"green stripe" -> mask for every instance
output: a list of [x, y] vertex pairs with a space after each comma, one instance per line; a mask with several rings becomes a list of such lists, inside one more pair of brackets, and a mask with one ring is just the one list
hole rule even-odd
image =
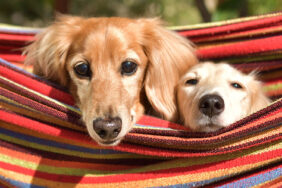
[[266, 92], [275, 91], [281, 89], [282, 89], [282, 83], [278, 83], [276, 84], [268, 85], [264, 85], [263, 90]]

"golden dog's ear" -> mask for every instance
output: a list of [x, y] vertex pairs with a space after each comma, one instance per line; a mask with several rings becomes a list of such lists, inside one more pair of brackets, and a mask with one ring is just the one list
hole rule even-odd
[[24, 52], [27, 56], [24, 64], [33, 64], [33, 72], [38, 75], [45, 77], [62, 85], [66, 87], [67, 81], [67, 75], [65, 67], [65, 63], [68, 51], [72, 42], [73, 36], [79, 28], [77, 23], [79, 23], [81, 19], [80, 17], [64, 16], [60, 15], [57, 19], [55, 23], [45, 29], [38, 34], [36, 36], [33, 42], [28, 46], [26, 48]]
[[197, 59], [194, 53], [194, 49], [191, 42], [172, 31], [167, 30], [163, 27], [158, 19], [138, 19], [139, 24], [142, 28], [142, 43], [145, 53], [149, 60], [149, 64], [145, 80], [145, 91], [148, 99], [155, 110], [166, 119], [174, 121], [177, 117], [176, 90], [176, 86], [179, 79], [189, 67], [197, 63]]
[[[263, 91], [262, 83], [254, 79], [253, 79], [249, 82], [251, 82], [248, 87], [249, 87], [248, 89], [250, 90], [251, 96], [251, 102], [249, 114], [253, 113], [259, 110], [264, 108], [270, 104], [270, 100], [265, 94]], [[250, 74], [249, 76], [251, 76]]]

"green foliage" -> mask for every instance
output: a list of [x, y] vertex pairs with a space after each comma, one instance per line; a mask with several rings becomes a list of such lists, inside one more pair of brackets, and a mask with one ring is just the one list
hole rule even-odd
[[54, 0], [1, 0], [0, 3], [0, 22], [3, 23], [7, 23], [19, 25], [25, 25], [34, 26], [43, 25], [43, 22], [47, 22], [48, 20], [52, 19], [53, 12], [53, 8]]
[[277, 12], [282, 10], [282, 1], [280, 0], [249, 0], [249, 11], [250, 15], [253, 15], [266, 14], [270, 12]]
[[[72, 1], [70, 9], [71, 13], [76, 15], [95, 16], [118, 16], [135, 18], [142, 17], [159, 17], [166, 21], [170, 25], [185, 25], [197, 23], [201, 22], [201, 18], [196, 8], [193, 4], [193, 1], [181, 0], [173, 1], [175, 0], [97, 0], [93, 1], [85, 0], [78, 0], [76, 1]], [[76, 7], [84, 7], [82, 9]]]
[[220, 0], [218, 4], [216, 11], [212, 14], [212, 19], [213, 21], [224, 20], [241, 17], [248, 16], [259, 15], [264, 14], [281, 11], [282, 9], [282, 1], [280, 0]]
[[235, 18], [239, 17], [240, 10], [243, 8], [246, 8], [246, 0], [224, 0], [226, 1], [221, 1], [218, 5], [217, 9], [212, 16], [212, 20], [215, 21], [221, 20], [225, 20], [233, 18]]
[[[68, 13], [74, 15], [89, 16], [118, 16], [135, 18], [142, 17], [159, 17], [166, 21], [170, 25], [189, 25], [202, 22], [202, 18], [195, 3], [196, 0], [69, 0], [68, 9]], [[33, 26], [41, 27], [49, 24], [54, 18], [54, 9], [56, 2], [61, 0], [0, 0], [0, 22], [18, 25]], [[205, 0], [216, 5], [215, 10], [210, 10], [213, 21], [224, 20], [244, 16], [264, 14], [282, 10], [282, 1], [278, 0]]]

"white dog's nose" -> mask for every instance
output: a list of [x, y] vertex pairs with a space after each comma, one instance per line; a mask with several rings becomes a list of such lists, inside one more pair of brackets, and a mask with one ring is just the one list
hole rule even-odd
[[204, 114], [210, 117], [218, 115], [224, 110], [224, 100], [218, 95], [206, 95], [202, 97], [199, 102], [199, 110]]

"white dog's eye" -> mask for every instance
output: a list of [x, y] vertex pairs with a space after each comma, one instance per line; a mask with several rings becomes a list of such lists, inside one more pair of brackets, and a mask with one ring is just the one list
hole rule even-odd
[[188, 85], [196, 85], [198, 83], [198, 79], [190, 79], [186, 81], [185, 84]]
[[231, 83], [231, 86], [237, 89], [242, 89], [243, 88], [239, 83], [233, 82], [235, 83]]

